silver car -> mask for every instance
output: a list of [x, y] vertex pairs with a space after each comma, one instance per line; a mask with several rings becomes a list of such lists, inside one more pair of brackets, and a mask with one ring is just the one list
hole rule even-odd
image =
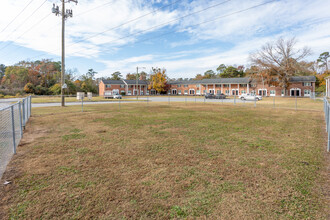
[[251, 94], [243, 94], [238, 97], [242, 100], [251, 101], [255, 101], [255, 100], [257, 101], [262, 100], [262, 96]]

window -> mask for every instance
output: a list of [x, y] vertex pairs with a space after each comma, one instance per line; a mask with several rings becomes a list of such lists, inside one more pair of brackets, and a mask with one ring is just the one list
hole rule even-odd
[[189, 86], [188, 85], [184, 85], [185, 88]]
[[228, 94], [229, 94], [229, 90], [226, 90], [225, 93]]
[[304, 90], [304, 95], [310, 95], [311, 94], [311, 90]]
[[133, 88], [133, 85], [130, 85], [129, 88]]
[[222, 86], [220, 84], [216, 84], [216, 88], [217, 86], [218, 88]]
[[284, 96], [285, 94], [285, 90], [283, 88], [281, 91], [281, 95]]
[[111, 88], [111, 86], [112, 85], [108, 84], [107, 83], [106, 88]]
[[125, 88], [125, 85], [120, 85], [120, 88]]
[[251, 87], [256, 87], [256, 84], [251, 84]]
[[121, 94], [124, 95], [125, 95], [125, 91], [123, 90], [121, 90]]
[[198, 88], [202, 86], [199, 84], [196, 85], [197, 89]]
[[200, 90], [196, 90], [196, 94], [200, 94]]
[[303, 86], [311, 86], [311, 82], [305, 82], [304, 81]]
[[188, 90], [184, 90], [184, 94], [188, 94]]
[[203, 90], [204, 95], [206, 92], [206, 90]]
[[270, 85], [270, 87], [275, 87], [275, 85]]
[[221, 90], [217, 90], [217, 94], [221, 94]]
[[224, 87], [229, 87], [229, 85], [228, 84], [224, 84], [223, 83]]
[[275, 96], [275, 90], [270, 90], [270, 96]]
[[241, 94], [246, 94], [246, 91], [245, 90], [241, 90]]
[[133, 94], [132, 93], [129, 89], [128, 94], [129, 95]]
[[181, 90], [178, 90], [178, 94], [181, 95]]
[[241, 84], [238, 86], [243, 87], [247, 87], [247, 84]]
[[182, 86], [179, 84], [176, 86], [179, 88]]

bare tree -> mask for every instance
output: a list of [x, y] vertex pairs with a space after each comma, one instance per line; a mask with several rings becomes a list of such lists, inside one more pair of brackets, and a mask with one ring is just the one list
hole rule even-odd
[[294, 49], [297, 43], [297, 39], [293, 38], [286, 40], [280, 37], [276, 42], [268, 43], [265, 45], [258, 51], [250, 55], [250, 61], [253, 63], [251, 64], [259, 67], [259, 69], [262, 73], [258, 73], [255, 75], [266, 75], [270, 82], [275, 82], [285, 90], [285, 94], [287, 95], [287, 90], [289, 83], [290, 78], [304, 71], [306, 65], [301, 65], [304, 58], [311, 54], [311, 50], [307, 47], [300, 49]]

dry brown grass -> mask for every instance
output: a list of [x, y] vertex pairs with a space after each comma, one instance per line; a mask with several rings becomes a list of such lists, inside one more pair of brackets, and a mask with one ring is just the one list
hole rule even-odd
[[27, 127], [23, 141], [4, 175], [4, 179], [12, 180], [13, 184], [0, 187], [0, 218], [52, 219], [86, 219], [90, 218], [107, 219], [203, 218], [220, 219], [326, 219], [327, 202], [322, 194], [321, 182], [328, 182], [324, 174], [326, 167], [324, 156], [325, 144], [323, 114], [318, 111], [301, 111], [242, 108], [230, 106], [173, 103], [170, 105], [122, 104], [120, 112], [117, 105], [100, 105], [86, 106], [83, 114], [78, 106], [65, 107], [64, 111], [59, 107], [33, 109], [33, 116]]

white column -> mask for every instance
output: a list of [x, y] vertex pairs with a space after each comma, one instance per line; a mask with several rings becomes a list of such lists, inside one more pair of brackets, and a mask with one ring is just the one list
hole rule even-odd
[[225, 93], [223, 91], [223, 84], [221, 84], [221, 93]]
[[213, 93], [216, 94], [215, 89], [215, 84], [213, 84]]
[[231, 84], [229, 84], [229, 95], [232, 95], [231, 90]]
[[206, 84], [206, 93], [210, 92], [208, 90], [208, 84]]
[[240, 89], [239, 85], [241, 85], [239, 83], [237, 84], [238, 88], [238, 95], [240, 95], [240, 90], [239, 87]]
[[247, 93], [249, 93], [249, 83], [247, 83]]

